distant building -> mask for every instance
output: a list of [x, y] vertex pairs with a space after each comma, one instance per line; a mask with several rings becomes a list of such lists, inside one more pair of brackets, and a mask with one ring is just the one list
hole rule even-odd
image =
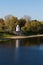
[[16, 31], [20, 31], [20, 26], [18, 24], [16, 27]]
[[16, 26], [16, 30], [12, 32], [15, 34], [19, 36], [20, 36], [24, 35], [22, 31], [21, 30], [20, 26], [18, 25]]

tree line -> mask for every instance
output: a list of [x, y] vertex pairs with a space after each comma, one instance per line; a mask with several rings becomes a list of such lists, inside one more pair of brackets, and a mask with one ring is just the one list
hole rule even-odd
[[4, 19], [2, 18], [0, 18], [0, 32], [10, 32], [15, 31], [16, 26], [19, 25], [23, 33], [26, 35], [39, 34], [43, 34], [43, 22], [36, 20], [30, 20], [30, 18], [25, 16], [26, 17], [23, 17], [19, 19], [15, 16], [9, 15], [7, 17], [6, 15]]

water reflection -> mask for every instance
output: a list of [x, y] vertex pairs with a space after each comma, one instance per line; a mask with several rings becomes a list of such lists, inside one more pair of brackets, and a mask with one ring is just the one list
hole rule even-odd
[[16, 41], [16, 48], [18, 48], [20, 43], [20, 40], [18, 38]]
[[20, 48], [15, 48], [14, 55], [14, 57], [15, 65], [17, 65], [20, 60], [20, 52], [19, 54]]
[[26, 46], [25, 47], [33, 46], [37, 46], [35, 45], [40, 46], [38, 45], [43, 44], [43, 38], [33, 38], [31, 39], [19, 39], [21, 40], [17, 39], [18, 40], [13, 39], [4, 41], [0, 41], [0, 48], [4, 48], [2, 47], [7, 48], [15, 48], [16, 46], [16, 48], [24, 46], [22, 47]]
[[19, 40], [13, 40], [15, 39], [12, 40], [0, 41], [0, 65], [43, 65], [43, 37], [42, 39], [40, 38], [35, 38], [31, 39], [19, 39], [21, 40], [17, 39]]

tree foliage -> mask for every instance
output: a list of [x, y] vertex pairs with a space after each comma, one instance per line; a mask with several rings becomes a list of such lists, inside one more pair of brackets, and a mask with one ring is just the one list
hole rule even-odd
[[5, 24], [3, 19], [1, 17], [0, 20], [0, 31], [4, 30], [4, 28]]
[[15, 29], [16, 25], [18, 24], [18, 20], [17, 17], [12, 16], [8, 17], [10, 16], [6, 16], [5, 19], [5, 24], [8, 30], [11, 31], [14, 29]]
[[21, 18], [20, 20], [19, 18], [19, 23], [20, 27], [23, 27], [25, 25], [26, 21], [25, 19]]
[[12, 32], [13, 30], [14, 32], [16, 27], [19, 23], [19, 25], [22, 31], [26, 33], [27, 34], [28, 32], [28, 36], [30, 34], [33, 34], [38, 33], [36, 34], [41, 33], [39, 34], [43, 33], [43, 22], [36, 20], [30, 20], [30, 17], [28, 16], [23, 16], [25, 17], [18, 19], [16, 16], [8, 15], [7, 16], [6, 15], [4, 19], [0, 18], [0, 32], [2, 30]]

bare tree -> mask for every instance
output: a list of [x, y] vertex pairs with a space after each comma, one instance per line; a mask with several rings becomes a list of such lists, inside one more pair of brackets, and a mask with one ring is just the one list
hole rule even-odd
[[31, 17], [27, 15], [23, 15], [25, 16], [23, 18], [27, 21], [31, 20]]

